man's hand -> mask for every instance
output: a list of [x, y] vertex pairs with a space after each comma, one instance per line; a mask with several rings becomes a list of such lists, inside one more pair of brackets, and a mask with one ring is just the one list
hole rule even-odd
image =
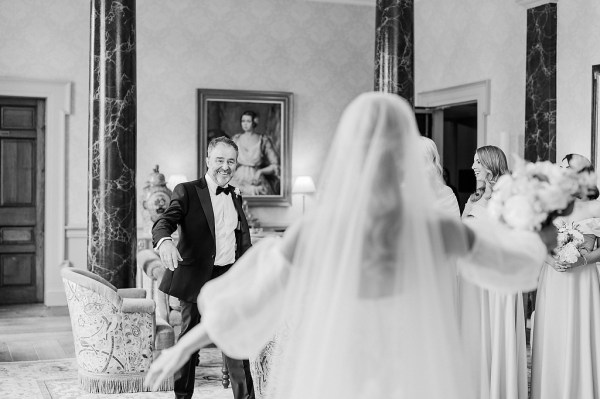
[[173, 271], [178, 267], [178, 261], [183, 261], [177, 249], [171, 240], [164, 240], [161, 244], [158, 249], [162, 264], [166, 268]]

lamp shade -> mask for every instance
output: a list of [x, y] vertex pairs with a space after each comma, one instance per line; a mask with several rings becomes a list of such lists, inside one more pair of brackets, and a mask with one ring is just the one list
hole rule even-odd
[[314, 193], [316, 190], [314, 182], [311, 176], [298, 176], [295, 181], [292, 188], [292, 193], [304, 193], [302, 194], [310, 193]]
[[167, 181], [167, 187], [171, 190], [173, 190], [177, 184], [179, 184], [188, 181], [187, 177], [185, 175], [179, 174], [170, 175]]

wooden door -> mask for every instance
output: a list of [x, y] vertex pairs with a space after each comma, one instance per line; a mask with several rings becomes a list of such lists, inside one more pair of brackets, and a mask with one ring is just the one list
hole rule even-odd
[[9, 304], [43, 302], [43, 276], [44, 264], [43, 259], [44, 171], [45, 101], [40, 99], [0, 97], [0, 305]]

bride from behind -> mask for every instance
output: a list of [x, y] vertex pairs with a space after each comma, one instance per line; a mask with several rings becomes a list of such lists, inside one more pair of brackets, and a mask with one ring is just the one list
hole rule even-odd
[[[413, 112], [409, 104], [395, 94], [365, 93], [354, 100], [343, 113], [321, 176], [318, 203], [307, 217], [289, 228], [282, 240], [264, 239], [242, 257], [228, 274], [205, 285], [198, 300], [203, 322], [155, 361], [146, 380], [154, 386], [176, 370], [182, 358], [212, 341], [230, 356], [244, 358], [256, 356], [284, 322], [289, 327], [278, 357], [274, 361], [268, 384], [269, 398], [438, 398], [461, 399], [475, 398], [473, 375], [465, 365], [453, 305], [452, 282], [456, 277], [450, 262], [457, 256], [464, 256], [475, 267], [496, 267], [494, 282], [502, 276], [501, 265], [479, 260], [478, 255], [489, 256], [491, 247], [505, 246], [498, 261], [531, 269], [541, 266], [547, 249], [536, 234], [516, 231], [509, 235], [503, 226], [486, 224], [485, 233], [474, 237], [473, 228], [435, 212], [435, 197], [427, 179], [425, 165]], [[518, 246], [527, 246], [527, 251], [510, 251]]]

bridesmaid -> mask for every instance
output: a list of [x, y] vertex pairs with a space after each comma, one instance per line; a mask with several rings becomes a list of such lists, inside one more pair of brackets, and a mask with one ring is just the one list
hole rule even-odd
[[[457, 198], [452, 189], [446, 183], [443, 176], [443, 169], [440, 162], [440, 156], [435, 142], [429, 138], [421, 135], [419, 143], [425, 157], [424, 165], [427, 169], [426, 174], [429, 178], [435, 197], [434, 206], [438, 214], [442, 214], [451, 219], [460, 220], [460, 210]], [[454, 278], [451, 281], [452, 296], [454, 301], [453, 306], [453, 310], [457, 316], [459, 312], [458, 301], [458, 274], [456, 262], [452, 261], [450, 265], [453, 269], [453, 274]]]
[[[480, 370], [480, 374], [476, 377], [479, 382], [479, 398], [484, 399], [527, 399], [527, 373], [524, 307], [522, 293], [508, 294], [491, 291], [474, 285], [459, 276], [459, 315], [462, 335], [467, 352], [475, 370]], [[472, 166], [477, 182], [477, 188], [466, 203], [462, 218], [477, 217], [485, 214], [488, 201], [490, 199], [493, 187], [499, 177], [508, 172], [506, 157], [502, 150], [494, 146], [486, 146], [477, 148]]]
[[[556, 263], [553, 258], [549, 258], [541, 272], [539, 281], [534, 318], [532, 349], [532, 399], [591, 399], [600, 397], [600, 300], [600, 277], [596, 262], [600, 262], [600, 249], [597, 249], [600, 233], [600, 219], [589, 219], [581, 221], [564, 218], [563, 222], [570, 224], [574, 222], [585, 237], [582, 254], [574, 264], [566, 264]], [[563, 160], [563, 166], [579, 170], [592, 166], [588, 160], [579, 154], [569, 154]]]
[[460, 210], [456, 196], [453, 191], [445, 182], [443, 175], [443, 170], [440, 161], [440, 156], [436, 145], [434, 141], [424, 136], [420, 136], [420, 142], [425, 158], [425, 165], [428, 169], [427, 172], [436, 198], [435, 205], [437, 210], [456, 220], [460, 220]]

